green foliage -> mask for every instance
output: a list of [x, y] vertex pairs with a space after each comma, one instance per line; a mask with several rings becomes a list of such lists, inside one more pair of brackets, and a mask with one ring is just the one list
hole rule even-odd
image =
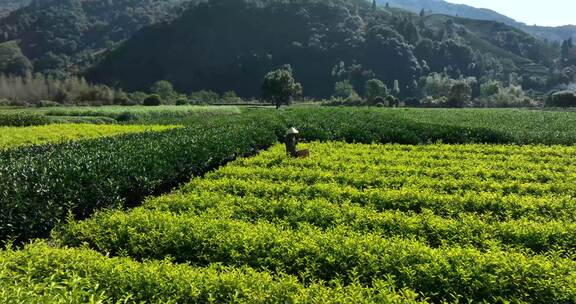
[[242, 103], [243, 101], [243, 99], [237, 96], [236, 92], [232, 91], [227, 91], [229, 92], [225, 92], [222, 96], [222, 101], [225, 103], [233, 104], [236, 103]]
[[576, 92], [570, 91], [560, 91], [562, 92], [557, 92], [553, 94], [548, 98], [547, 105], [557, 107], [576, 107]]
[[448, 98], [448, 105], [451, 107], [461, 108], [466, 106], [470, 102], [472, 95], [472, 89], [468, 82], [464, 81], [457, 81], [452, 84]]
[[[51, 117], [107, 117], [115, 120], [135, 122], [139, 123], [165, 119], [167, 120], [191, 117], [195, 119], [201, 116], [228, 115], [241, 113], [240, 108], [233, 106], [221, 106], [217, 107], [207, 106], [184, 106], [163, 105], [159, 106], [134, 106], [130, 107], [114, 106], [88, 107], [62, 107], [43, 110], [42, 112]], [[169, 120], [167, 124], [173, 124]]]
[[0, 5], [0, 16], [4, 17], [8, 15], [9, 13], [22, 7], [29, 4], [31, 2], [28, 0], [4, 0]]
[[343, 81], [337, 82], [335, 83], [334, 94], [333, 96], [337, 98], [341, 98], [345, 99], [356, 94], [357, 94], [353, 86], [348, 79]]
[[507, 87], [502, 87], [501, 83], [492, 81], [485, 84], [481, 85], [481, 96], [479, 100], [473, 101], [477, 106], [481, 106], [494, 108], [513, 107], [534, 107], [539, 105], [536, 101], [532, 100], [524, 91], [520, 85], [510, 85]]
[[129, 99], [136, 104], [143, 104], [144, 101], [148, 96], [149, 95], [143, 92], [134, 92], [129, 94]]
[[556, 303], [569, 302], [576, 297], [575, 226], [573, 219], [576, 213], [572, 183], [565, 176], [576, 170], [569, 157], [576, 152], [574, 147], [524, 147], [505, 145], [367, 145], [336, 143], [313, 143], [305, 145], [313, 153], [306, 159], [287, 159], [283, 145], [278, 145], [254, 158], [241, 159], [202, 178], [195, 179], [175, 193], [147, 201], [144, 206], [130, 211], [110, 211], [101, 213], [86, 221], [71, 222], [53, 234], [57, 244], [74, 246], [85, 244], [101, 252], [125, 255], [141, 260], [172, 258], [174, 262], [200, 266], [219, 265], [263, 269], [273, 274], [292, 274], [303, 284], [337, 281], [348, 284], [374, 287], [377, 281], [385, 278], [395, 286], [412, 289], [433, 303], [469, 301]]
[[194, 104], [198, 105], [207, 104], [214, 104], [219, 102], [220, 100], [220, 96], [218, 93], [210, 91], [202, 90], [201, 91], [193, 92], [190, 95], [190, 99], [193, 105]]
[[59, 104], [79, 104], [88, 103], [94, 105], [111, 104], [115, 103], [117, 98], [123, 98], [127, 95], [121, 91], [116, 91], [105, 85], [97, 85], [89, 84], [85, 79], [76, 77], [71, 77], [63, 79], [59, 79], [38, 74], [32, 75], [27, 73], [24, 77], [18, 76], [7, 76], [0, 73], [0, 98], [10, 100], [13, 105], [27, 106], [30, 105], [42, 106], [47, 101], [55, 102]]
[[162, 100], [168, 103], [171, 103], [177, 96], [177, 94], [171, 82], [165, 80], [161, 80], [156, 82], [151, 86], [150, 91], [153, 95], [158, 95], [161, 99]]
[[424, 106], [439, 107], [449, 107], [460, 108], [473, 105], [470, 102], [473, 96], [473, 87], [477, 87], [477, 81], [475, 77], [452, 79], [446, 74], [432, 73], [427, 76], [420, 79], [418, 85], [425, 99], [420, 103]]
[[161, 131], [170, 129], [174, 126], [140, 126], [134, 125], [130, 126], [112, 125], [80, 124], [51, 124], [53, 125], [25, 127], [0, 127], [0, 150], [26, 145], [38, 145], [42, 144], [68, 141], [118, 135], [120, 134], [146, 132]]
[[188, 105], [190, 104], [189, 100], [186, 98], [180, 98], [175, 101], [175, 105], [179, 106]]
[[209, 117], [182, 129], [126, 135], [60, 144], [27, 147], [0, 152], [0, 204], [0, 239], [5, 240], [11, 236], [21, 240], [44, 235], [59, 221], [64, 219], [69, 212], [79, 216], [87, 216], [96, 209], [124, 203], [133, 204], [145, 196], [177, 184], [193, 175], [202, 173], [240, 155], [271, 145], [276, 139], [276, 123], [265, 117], [231, 117]]
[[323, 108], [321, 109], [291, 109], [282, 113], [287, 126], [296, 126], [301, 132], [305, 139], [326, 141], [333, 140], [352, 142], [370, 143], [374, 142], [385, 143], [420, 144], [440, 141], [447, 143], [501, 143], [510, 142], [511, 137], [501, 129], [491, 129], [480, 120], [475, 124], [458, 124], [460, 113], [442, 113], [449, 117], [435, 118], [441, 113], [418, 111], [398, 111], [367, 109], [339, 109], [335, 108], [329, 109]]
[[163, 102], [163, 100], [161, 96], [157, 94], [152, 94], [150, 95], [144, 99], [143, 104], [145, 106], [160, 106]]
[[504, 143], [525, 145], [532, 144], [559, 145], [573, 145], [576, 141], [576, 135], [572, 130], [576, 125], [576, 113], [572, 112], [500, 109], [403, 109], [399, 111], [385, 109], [319, 108], [292, 108], [281, 113], [288, 127], [296, 126], [308, 140], [344, 140], [350, 142], [373, 143], [371, 142], [415, 144], [435, 142], [455, 143]]
[[28, 244], [22, 251], [8, 250], [0, 253], [0, 296], [4, 301], [22, 303], [206, 303], [350, 303], [418, 303], [418, 294], [406, 288], [398, 289], [385, 279], [376, 281], [373, 287], [364, 287], [359, 284], [353, 284], [345, 286], [338, 282], [333, 282], [327, 286], [321, 283], [309, 284], [305, 286], [289, 275], [272, 276], [264, 272], [254, 270], [248, 267], [192, 267], [185, 265], [175, 265], [167, 261], [153, 261], [139, 263], [127, 258], [108, 258], [93, 251], [84, 249], [54, 248], [44, 243]]
[[272, 71], [266, 74], [262, 87], [262, 95], [264, 99], [274, 103], [278, 109], [282, 105], [288, 105], [292, 102], [293, 98], [300, 96], [302, 93], [302, 85], [295, 80], [290, 65], [288, 65], [276, 70]]
[[[412, 82], [431, 72], [445, 73], [454, 79], [472, 77], [501, 80], [510, 73], [516, 72], [521, 75], [526, 89], [545, 90], [556, 51], [531, 36], [504, 25], [493, 22], [435, 15], [427, 16], [416, 25], [417, 16], [401, 10], [371, 10], [370, 3], [354, 0], [270, 1], [233, 1], [217, 0], [192, 6], [173, 22], [146, 29], [107, 55], [89, 74], [91, 80], [117, 85], [129, 90], [141, 90], [160, 77], [166, 77], [186, 91], [210, 90], [220, 93], [233, 89], [240, 96], [247, 98], [259, 95], [263, 77], [269, 71], [288, 62], [294, 69], [296, 78], [306, 89], [306, 94], [318, 98], [327, 98], [334, 94], [334, 79], [349, 80], [360, 95], [364, 96], [364, 84], [368, 79], [376, 78], [391, 86], [397, 79], [400, 87], [392, 93], [400, 98], [416, 97], [418, 93]], [[218, 39], [204, 35], [206, 28], [212, 29]], [[219, 23], [222, 18], [235, 21], [230, 24]], [[195, 37], [195, 43], [186, 43], [191, 35]], [[154, 65], [142, 65], [142, 62], [154, 62]]]
[[0, 126], [17, 127], [44, 125], [49, 123], [49, 119], [43, 115], [35, 113], [17, 112], [15, 113], [0, 113]]
[[377, 79], [371, 79], [366, 82], [365, 86], [365, 90], [366, 98], [370, 104], [375, 104], [375, 102], [376, 98], [381, 97], [379, 98], [385, 99], [388, 95], [388, 89], [386, 85], [381, 81]]
[[24, 76], [32, 71], [32, 65], [28, 58], [22, 54], [22, 52], [16, 41], [9, 41], [0, 44], [0, 73], [20, 76]]
[[401, 93], [400, 85], [398, 80], [394, 80], [393, 87], [391, 92], [395, 97], [399, 97]]
[[148, 0], [76, 1], [47, 0], [43, 1], [33, 1], [32, 5], [27, 6], [2, 19], [0, 23], [0, 36], [5, 41], [15, 40], [26, 56], [33, 62], [34, 70], [60, 77], [70, 74], [70, 66], [75, 65], [80, 68], [88, 66], [98, 59], [92, 54], [107, 48], [111, 48], [117, 43], [128, 38], [141, 28], [155, 23], [169, 20], [178, 15], [180, 5], [183, 0]]
[[486, 82], [481, 84], [480, 89], [480, 93], [481, 97], [485, 98], [488, 97], [498, 94], [503, 88], [503, 86], [501, 82], [496, 80], [490, 80]]

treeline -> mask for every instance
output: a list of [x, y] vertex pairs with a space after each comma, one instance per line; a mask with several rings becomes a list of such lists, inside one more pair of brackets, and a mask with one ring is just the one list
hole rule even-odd
[[54, 106], [64, 104], [113, 104], [117, 98], [120, 98], [124, 93], [104, 85], [93, 85], [88, 83], [85, 79], [77, 77], [72, 77], [61, 79], [51, 77], [47, 77], [41, 74], [28, 74], [25, 76], [12, 76], [0, 75], [0, 105], [19, 106]]
[[246, 100], [238, 97], [234, 91], [230, 91], [223, 94], [205, 90], [196, 91], [189, 94], [183, 94], [176, 91], [171, 83], [167, 81], [156, 81], [147, 92], [127, 92], [104, 85], [90, 83], [80, 77], [70, 77], [61, 79], [40, 74], [33, 75], [29, 73], [24, 76], [9, 76], [0, 74], [0, 106], [37, 106], [41, 107], [67, 105], [121, 105], [125, 106], [142, 105], [152, 106], [163, 105], [178, 105], [229, 104], [253, 103], [257, 101]]
[[379, 79], [369, 79], [364, 85], [364, 93], [360, 95], [349, 80], [340, 81], [335, 83], [334, 92], [331, 98], [323, 101], [323, 105], [330, 106], [362, 106], [395, 107], [402, 106], [436, 108], [453, 108], [474, 107], [497, 108], [532, 107], [552, 106], [557, 107], [576, 107], [576, 94], [569, 90], [555, 92], [547, 95], [524, 90], [515, 75], [511, 75], [510, 80], [505, 82], [491, 79], [481, 82], [475, 77], [467, 77], [451, 78], [447, 73], [432, 73], [426, 76], [421, 77], [415, 85], [414, 97], [400, 99], [401, 93], [400, 83], [396, 79], [390, 87]]

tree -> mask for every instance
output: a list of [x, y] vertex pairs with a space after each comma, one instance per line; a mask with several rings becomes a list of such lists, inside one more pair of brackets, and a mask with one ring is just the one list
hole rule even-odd
[[547, 101], [547, 105], [549, 106], [560, 107], [575, 107], [576, 105], [576, 93], [571, 91], [561, 91], [555, 93], [551, 95]]
[[484, 98], [492, 96], [498, 94], [503, 88], [502, 84], [500, 81], [494, 80], [490, 80], [486, 82], [481, 84], [480, 89], [480, 96]]
[[177, 95], [176, 91], [175, 91], [173, 86], [171, 82], [164, 80], [163, 80], [155, 82], [151, 87], [150, 90], [152, 94], [156, 94], [160, 96], [162, 100], [169, 102], [173, 100], [174, 100]]
[[295, 80], [292, 69], [290, 65], [285, 65], [279, 69], [270, 72], [266, 74], [262, 87], [263, 98], [275, 104], [277, 109], [282, 105], [289, 105], [294, 97], [300, 96], [302, 93], [302, 85]]
[[371, 79], [366, 82], [365, 88], [365, 92], [366, 98], [370, 104], [373, 104], [376, 98], [380, 97], [384, 99], [388, 96], [388, 89], [386, 85], [381, 81], [377, 79]]
[[397, 97], [399, 96], [401, 92], [399, 82], [398, 80], [394, 80], [393, 88], [392, 90], [392, 94]]
[[465, 81], [457, 81], [451, 86], [450, 93], [448, 97], [448, 103], [450, 107], [454, 107], [461, 108], [463, 107], [470, 101], [472, 93], [472, 89], [470, 85]]
[[146, 106], [158, 106], [162, 104], [162, 98], [157, 94], [153, 94], [149, 96], [143, 101], [143, 105]]
[[345, 98], [347, 98], [355, 94], [355, 91], [353, 86], [348, 79], [343, 81], [337, 82], [335, 84], [335, 88], [334, 97]]
[[235, 91], [226, 91], [222, 96], [222, 100], [227, 103], [241, 103], [243, 100], [239, 97], [237, 95]]

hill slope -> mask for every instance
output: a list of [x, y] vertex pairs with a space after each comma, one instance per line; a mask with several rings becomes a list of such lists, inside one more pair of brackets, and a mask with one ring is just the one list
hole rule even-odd
[[0, 17], [3, 17], [7, 15], [11, 12], [27, 5], [30, 3], [30, 0], [0, 0]]
[[145, 26], [170, 19], [177, 15], [177, 9], [184, 0], [118, 0], [108, 1], [86, 0], [33, 0], [31, 4], [15, 11], [5, 18], [0, 20], [0, 36], [1, 42], [16, 41], [22, 52], [33, 64], [36, 71], [59, 73], [69, 71], [72, 66], [80, 62], [90, 62], [93, 54], [129, 37], [136, 31]]
[[576, 26], [572, 25], [568, 25], [559, 27], [531, 26], [517, 21], [511, 18], [489, 9], [477, 8], [467, 5], [450, 3], [442, 0], [376, 0], [381, 5], [388, 4], [393, 7], [403, 8], [411, 11], [417, 13], [423, 9], [427, 12], [430, 12], [474, 19], [495, 21], [504, 23], [515, 27], [542, 39], [546, 39], [550, 41], [562, 41], [571, 38], [576, 39]]
[[90, 79], [123, 87], [129, 90], [143, 90], [158, 79], [170, 80], [181, 91], [208, 89], [218, 91], [235, 90], [243, 96], [259, 96], [262, 77], [266, 72], [283, 64], [291, 64], [297, 77], [303, 83], [306, 96], [325, 97], [332, 93], [335, 81], [349, 79], [360, 92], [366, 79], [377, 77], [391, 86], [395, 80], [399, 80], [403, 94], [409, 96], [419, 77], [430, 72], [447, 72], [454, 77], [473, 76], [480, 78], [489, 74], [505, 79], [510, 72], [520, 73], [528, 77], [546, 77], [549, 58], [544, 45], [529, 35], [503, 24], [442, 16], [421, 20], [414, 14], [398, 9], [378, 9], [374, 11], [369, 3], [363, 0], [338, 0], [260, 1], [215, 0], [193, 7], [173, 22], [144, 29], [120, 47], [112, 52], [96, 67], [88, 73]]

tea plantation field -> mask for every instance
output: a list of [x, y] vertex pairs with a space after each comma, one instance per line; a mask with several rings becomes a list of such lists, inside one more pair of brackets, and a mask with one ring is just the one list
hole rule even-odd
[[49, 125], [24, 127], [0, 127], [0, 149], [12, 148], [29, 145], [38, 145], [42, 144], [87, 139], [131, 133], [152, 132], [168, 130], [178, 126], [131, 125], [105, 125], [83, 124], [53, 124]]
[[[169, 116], [150, 119], [150, 123], [178, 124], [184, 127], [60, 143], [16, 147], [0, 152], [0, 240], [7, 242], [0, 254], [0, 299], [8, 303], [440, 303], [576, 303], [576, 145], [576, 113], [502, 110], [420, 110], [291, 108], [286, 110], [251, 109], [234, 114], [182, 117]], [[287, 127], [296, 126], [307, 141], [300, 146], [311, 150], [310, 158], [288, 159], [280, 142]]]

